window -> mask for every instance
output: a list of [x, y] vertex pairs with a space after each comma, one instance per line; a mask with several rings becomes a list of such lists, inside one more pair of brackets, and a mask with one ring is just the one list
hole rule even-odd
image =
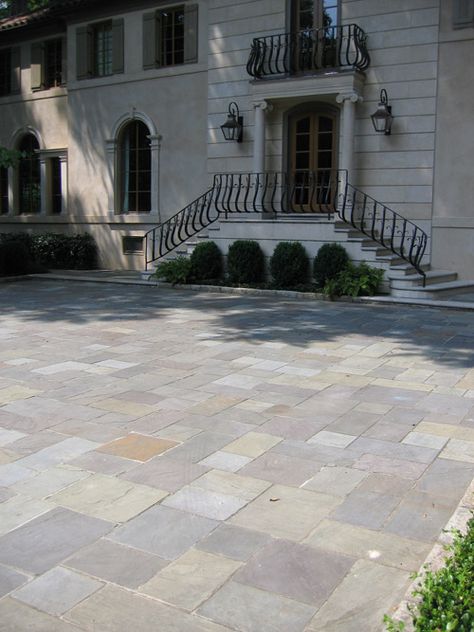
[[0, 96], [5, 96], [11, 94], [18, 93], [20, 90], [20, 51], [19, 47], [0, 50]]
[[123, 236], [122, 239], [122, 248], [124, 254], [142, 254], [144, 251], [144, 237], [127, 236]]
[[39, 213], [41, 208], [41, 192], [40, 165], [38, 153], [39, 145], [37, 139], [31, 134], [26, 134], [20, 142], [18, 148], [24, 155], [20, 159], [18, 167], [18, 198], [19, 212], [23, 214], [30, 214]]
[[93, 31], [93, 53], [94, 75], [98, 77], [110, 75], [112, 74], [112, 22], [107, 22], [94, 26]]
[[52, 157], [50, 160], [51, 195], [50, 204], [51, 202], [50, 210], [52, 214], [60, 214], [62, 210], [62, 189], [61, 166], [61, 162], [59, 157]]
[[474, 27], [474, 0], [453, 0], [453, 24], [454, 28], [465, 28]]
[[4, 214], [8, 213], [9, 208], [8, 199], [8, 169], [4, 167], [0, 167], [0, 214]]
[[76, 28], [76, 72], [78, 80], [96, 77], [103, 77], [124, 72], [124, 22], [122, 18]]
[[60, 38], [32, 44], [31, 51], [31, 84], [32, 90], [48, 89], [61, 86], [65, 83], [65, 62], [63, 58], [65, 50], [65, 42]]
[[120, 196], [121, 212], [125, 213], [134, 212], [150, 212], [151, 208], [151, 153], [149, 135], [149, 131], [146, 125], [140, 121], [132, 121], [126, 125], [120, 136], [119, 143], [120, 178]]
[[145, 14], [143, 18], [143, 64], [145, 69], [197, 62], [198, 58], [197, 44], [198, 40], [198, 5], [187, 5], [172, 7]]

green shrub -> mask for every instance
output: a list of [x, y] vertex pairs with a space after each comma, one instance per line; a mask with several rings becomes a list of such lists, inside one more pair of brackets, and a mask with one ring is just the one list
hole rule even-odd
[[274, 286], [281, 289], [291, 289], [306, 283], [309, 275], [309, 260], [306, 251], [300, 242], [280, 242], [275, 249], [270, 260], [270, 268], [273, 279]]
[[198, 281], [215, 280], [219, 279], [222, 275], [223, 270], [222, 253], [214, 241], [207, 241], [197, 245], [193, 251], [190, 258], [191, 266], [191, 274], [192, 278]]
[[30, 254], [26, 246], [22, 241], [7, 240], [0, 243], [0, 275], [4, 275], [6, 276], [27, 274], [32, 271], [32, 263]]
[[349, 265], [349, 257], [344, 247], [336, 243], [328, 243], [321, 246], [314, 260], [313, 269], [314, 278], [317, 286], [323, 288], [328, 279], [333, 279]]
[[158, 264], [156, 271], [153, 275], [158, 279], [164, 279], [165, 281], [174, 285], [179, 284], [185, 284], [189, 282], [191, 275], [191, 260], [185, 257], [176, 257], [178, 258], [168, 261], [164, 261]]
[[376, 294], [384, 275], [383, 270], [371, 267], [364, 262], [359, 265], [350, 264], [334, 278], [326, 281], [323, 291], [326, 295], [332, 297], [346, 295], [354, 297], [361, 296], [372, 296]]
[[23, 244], [29, 254], [31, 259], [43, 266], [50, 268], [77, 269], [93, 269], [97, 267], [97, 246], [92, 236], [88, 234], [78, 235], [67, 235], [51, 233], [34, 234], [20, 233], [5, 233], [0, 235], [0, 243], [14, 242]]
[[[471, 632], [474, 628], [474, 518], [471, 517], [465, 537], [458, 531], [454, 532], [453, 543], [447, 547], [449, 554], [445, 562], [445, 566], [436, 572], [427, 570], [413, 595], [421, 600], [411, 607], [412, 620], [415, 632]], [[405, 625], [385, 615], [384, 620], [388, 631], [403, 630]]]
[[249, 240], [239, 240], [231, 244], [228, 251], [227, 262], [227, 272], [230, 282], [236, 284], [249, 284], [260, 283], [264, 281], [265, 271], [265, 259], [264, 254], [258, 242]]

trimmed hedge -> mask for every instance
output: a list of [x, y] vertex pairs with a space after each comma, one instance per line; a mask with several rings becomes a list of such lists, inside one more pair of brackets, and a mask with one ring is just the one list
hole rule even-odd
[[349, 261], [349, 257], [344, 247], [336, 243], [327, 243], [320, 247], [314, 260], [313, 269], [313, 273], [315, 281], [318, 287], [323, 288], [327, 281], [336, 277], [341, 272], [348, 267]]
[[10, 241], [0, 242], [0, 275], [5, 276], [27, 274], [31, 272], [33, 267], [30, 253], [28, 249], [22, 241], [8, 240]]
[[236, 284], [244, 284], [263, 283], [265, 275], [265, 259], [264, 254], [258, 242], [250, 240], [239, 240], [231, 244], [228, 251], [227, 262], [227, 273], [230, 282]]
[[216, 243], [212, 241], [207, 241], [197, 245], [193, 251], [190, 258], [190, 275], [194, 280], [198, 281], [217, 280], [221, 278], [223, 270], [222, 254]]
[[92, 236], [88, 234], [76, 235], [67, 235], [52, 233], [35, 234], [19, 233], [2, 233], [0, 237], [0, 246], [9, 242], [21, 243], [29, 254], [29, 258], [36, 263], [49, 268], [78, 269], [93, 269], [97, 267], [97, 246]]
[[292, 289], [296, 287], [307, 283], [309, 274], [309, 261], [308, 256], [303, 246], [300, 242], [280, 242], [276, 247], [270, 260], [270, 268], [273, 279], [274, 286], [281, 289]]

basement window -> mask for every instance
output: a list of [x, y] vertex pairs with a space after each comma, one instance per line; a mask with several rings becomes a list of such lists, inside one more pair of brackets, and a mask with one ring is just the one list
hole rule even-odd
[[122, 236], [122, 242], [123, 254], [143, 254], [144, 250], [144, 238], [135, 236]]

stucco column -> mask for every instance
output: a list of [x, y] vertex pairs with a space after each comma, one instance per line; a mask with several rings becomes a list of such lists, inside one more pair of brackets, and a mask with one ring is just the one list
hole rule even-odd
[[358, 94], [353, 92], [349, 93], [339, 93], [336, 98], [337, 103], [342, 103], [342, 118], [341, 161], [340, 168], [347, 171], [347, 178], [350, 183], [352, 181], [354, 158], [354, 145], [355, 125], [356, 103], [362, 99]]
[[48, 176], [48, 166], [46, 157], [40, 155], [39, 159], [40, 163], [40, 193], [41, 197], [40, 214], [44, 215], [48, 214], [48, 202], [50, 198], [49, 191], [50, 193], [50, 184]]
[[118, 198], [117, 184], [115, 175], [116, 173], [116, 139], [108, 139], [104, 142], [106, 143], [106, 148], [107, 170], [109, 175], [108, 192], [108, 211], [111, 219], [118, 211], [115, 207], [115, 203]]
[[265, 172], [265, 112], [272, 112], [273, 106], [264, 100], [253, 103], [255, 113], [254, 136], [253, 173], [261, 173]]
[[158, 217], [159, 224], [161, 223], [160, 206], [160, 186], [159, 182], [160, 174], [160, 159], [162, 135], [149, 135], [151, 156], [151, 213]]

